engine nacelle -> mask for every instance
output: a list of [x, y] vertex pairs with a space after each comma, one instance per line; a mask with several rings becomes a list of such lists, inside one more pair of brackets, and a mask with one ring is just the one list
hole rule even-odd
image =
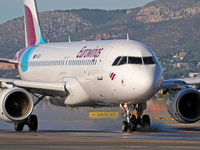
[[193, 123], [199, 120], [200, 118], [200, 92], [199, 92], [196, 90], [189, 88], [188, 88], [176, 92], [171, 95], [167, 102], [167, 109], [172, 118], [181, 123]]
[[14, 88], [6, 89], [1, 91], [0, 94], [0, 118], [7, 122], [13, 123], [16, 122], [21, 122], [25, 120], [26, 118], [30, 116], [33, 110], [33, 100], [31, 95], [25, 90], [21, 88], [15, 87]]

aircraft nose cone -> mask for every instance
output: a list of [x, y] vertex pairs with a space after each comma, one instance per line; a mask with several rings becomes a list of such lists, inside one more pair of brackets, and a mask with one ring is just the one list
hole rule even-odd
[[154, 70], [141, 70], [132, 74], [132, 80], [131, 78], [132, 83], [131, 84], [134, 92], [140, 100], [141, 99], [145, 99], [147, 100], [153, 97], [156, 93], [157, 92], [160, 85], [159, 84], [160, 78], [156, 73]]

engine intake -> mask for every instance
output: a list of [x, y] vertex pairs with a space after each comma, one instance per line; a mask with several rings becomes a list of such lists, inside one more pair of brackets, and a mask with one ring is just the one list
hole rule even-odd
[[1, 110], [0, 119], [1, 117], [4, 121], [11, 122], [20, 122], [24, 120], [31, 115], [31, 114], [33, 110], [33, 103], [32, 96], [25, 90], [24, 89], [15, 87], [16, 88], [7, 89], [0, 92], [0, 112]]
[[193, 119], [195, 119], [199, 117], [200, 115], [200, 97], [199, 93], [195, 93], [191, 92], [189, 93], [188, 93], [184, 95], [183, 96], [180, 100], [179, 103], [179, 113], [186, 118]]
[[200, 118], [200, 93], [196, 90], [189, 88], [190, 89], [186, 89], [178, 91], [172, 94], [167, 103], [167, 109], [170, 115], [177, 121], [183, 123], [193, 123], [199, 120]]

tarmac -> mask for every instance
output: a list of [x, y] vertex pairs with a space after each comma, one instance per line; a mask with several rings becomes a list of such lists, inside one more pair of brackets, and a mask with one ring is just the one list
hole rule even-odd
[[[121, 131], [121, 124], [124, 119], [119, 116], [118, 119], [90, 119], [89, 116], [90, 109], [77, 109], [73, 110], [59, 107], [52, 108], [46, 107], [38, 108], [33, 112], [39, 117], [39, 127], [37, 132], [29, 132], [27, 127], [21, 132], [15, 132], [13, 125], [0, 121], [0, 150], [6, 150], [10, 149], [14, 150], [35, 149], [41, 150], [44, 149], [60, 149], [75, 150], [79, 149], [88, 150], [93, 149], [97, 150], [101, 149], [112, 150], [117, 149], [121, 150], [128, 149], [146, 149], [150, 150], [157, 149], [165, 150], [172, 149], [200, 149], [200, 126], [199, 122], [192, 124], [182, 124], [174, 122], [166, 113], [161, 111], [153, 112], [147, 111], [151, 118], [151, 127], [143, 131], [139, 126], [135, 132], [127, 132], [125, 133]], [[107, 109], [101, 109], [101, 111], [107, 111]]]
[[103, 149], [107, 149], [112, 150], [117, 149], [121, 150], [128, 149], [146, 149], [150, 150], [157, 149], [161, 149], [165, 150], [170, 149], [200, 149], [200, 125], [198, 124], [187, 125], [179, 124], [163, 124], [166, 128], [162, 130], [155, 127], [155, 126], [143, 132], [139, 127], [136, 132], [129, 133], [131, 132], [124, 133], [120, 130], [114, 131], [106, 131], [101, 129], [97, 130], [52, 130], [40, 130], [40, 129], [36, 132], [30, 132], [26, 130], [22, 132], [16, 132], [10, 129], [0, 129], [0, 150], [7, 150], [9, 149], [16, 150], [30, 149], [31, 150], [36, 149], [40, 150], [45, 149], [59, 149], [76, 150], [81, 149], [85, 150], [96, 149], [94, 150]]

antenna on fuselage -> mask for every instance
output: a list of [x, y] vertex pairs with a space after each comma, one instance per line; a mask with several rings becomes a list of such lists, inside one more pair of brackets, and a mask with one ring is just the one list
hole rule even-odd
[[71, 43], [70, 35], [69, 37], [68, 35], [69, 43]]
[[129, 34], [127, 32], [127, 41], [129, 41]]

